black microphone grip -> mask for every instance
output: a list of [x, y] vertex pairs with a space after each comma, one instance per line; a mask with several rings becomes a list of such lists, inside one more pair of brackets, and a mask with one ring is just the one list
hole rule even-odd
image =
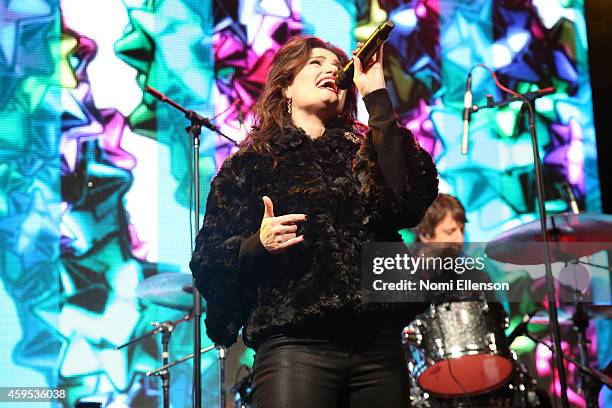
[[[362, 64], [365, 65], [374, 55], [380, 46], [382, 46], [395, 26], [392, 20], [388, 20], [379, 26], [358, 51], [355, 56], [359, 58]], [[353, 85], [354, 65], [352, 58], [342, 69], [338, 71], [336, 78], [336, 85], [341, 89], [348, 89]]]

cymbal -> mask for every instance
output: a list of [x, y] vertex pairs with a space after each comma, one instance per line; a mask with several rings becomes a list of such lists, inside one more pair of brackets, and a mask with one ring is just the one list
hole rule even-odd
[[[550, 237], [551, 262], [566, 262], [601, 251], [612, 249], [612, 215], [583, 213], [579, 214], [563, 213], [548, 216], [546, 222], [547, 229]], [[544, 263], [544, 250], [541, 231], [540, 220], [535, 221], [515, 227], [499, 235], [486, 245], [486, 254], [490, 257], [501, 262], [519, 265], [535, 265]], [[526, 245], [534, 242], [535, 245]]]
[[193, 290], [192, 281], [192, 277], [190, 274], [176, 273], [164, 273], [152, 276], [144, 280], [137, 286], [136, 291], [137, 296], [146, 301], [159, 305], [183, 311], [191, 311], [193, 307], [193, 301], [192, 294]]

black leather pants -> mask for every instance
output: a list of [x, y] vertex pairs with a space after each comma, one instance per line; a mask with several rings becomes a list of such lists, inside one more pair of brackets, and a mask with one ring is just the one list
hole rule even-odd
[[383, 330], [363, 340], [360, 332], [341, 338], [310, 338], [275, 335], [265, 340], [258, 348], [255, 357], [253, 381], [253, 407], [261, 408], [396, 408], [409, 406], [409, 380], [401, 345], [399, 334], [389, 330]]

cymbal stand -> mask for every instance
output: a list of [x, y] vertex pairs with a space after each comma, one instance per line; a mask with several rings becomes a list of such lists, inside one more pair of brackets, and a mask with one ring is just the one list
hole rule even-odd
[[[580, 291], [576, 291], [576, 308], [572, 319], [574, 331], [577, 333], [579, 352], [579, 360], [582, 366], [589, 367], [588, 346], [589, 342], [586, 336], [586, 331], [589, 324], [589, 316], [584, 307], [583, 300], [583, 296]], [[587, 375], [584, 370], [580, 370], [580, 388], [585, 398], [586, 408], [598, 408], [598, 391], [599, 387], [591, 376]]]
[[[606, 385], [612, 389], [612, 379], [602, 372], [584, 365], [579, 361], [568, 355], [563, 353], [557, 353], [563, 356], [563, 357], [567, 362], [571, 363], [575, 366], [582, 372], [586, 375], [591, 377], [591, 380], [599, 382]], [[547, 343], [541, 339], [526, 331], [524, 335], [533, 341], [546, 347], [553, 353], [555, 353], [555, 345]]]
[[609, 266], [594, 264], [590, 262], [585, 261], [581, 261], [579, 258], [577, 261], [576, 259], [576, 263], [585, 265], [590, 266], [594, 268], [598, 268], [607, 270], [611, 272], [612, 272], [612, 266]]

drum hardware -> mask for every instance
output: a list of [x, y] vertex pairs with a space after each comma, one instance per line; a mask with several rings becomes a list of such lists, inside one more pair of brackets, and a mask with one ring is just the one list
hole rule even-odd
[[[193, 278], [189, 274], [173, 273], [162, 273], [147, 278], [138, 284], [136, 291], [137, 296], [144, 301], [148, 301], [154, 304], [174, 309], [186, 311], [191, 311], [193, 307], [192, 293], [193, 289], [192, 282]], [[119, 347], [120, 348], [160, 332], [162, 333], [162, 364], [167, 366], [169, 354], [169, 343], [172, 332], [177, 324], [191, 319], [194, 315], [190, 314], [181, 319], [174, 322], [167, 321], [161, 323], [157, 322], [152, 322], [156, 329]], [[162, 380], [163, 400], [163, 404], [164, 408], [169, 408], [169, 403], [170, 395], [169, 391], [170, 379], [170, 374], [168, 370], [162, 370], [159, 374]]]
[[[612, 388], [612, 378], [607, 375], [603, 372], [589, 367], [584, 365], [580, 362], [567, 354], [561, 353], [566, 361], [573, 364], [575, 366], [586, 376], [593, 380], [600, 383], [597, 387], [590, 388], [590, 392], [596, 391], [600, 388], [601, 384], [604, 384], [610, 388]], [[554, 344], [549, 344], [527, 331], [526, 331], [524, 335], [533, 341], [546, 347], [552, 352], [554, 352]], [[597, 392], [595, 392], [595, 401], [597, 401]]]
[[[579, 361], [582, 367], [589, 367], [588, 347], [589, 343], [586, 333], [592, 315], [609, 313], [612, 308], [611, 306], [591, 305], [584, 304], [582, 291], [576, 290], [575, 295], [575, 310], [572, 318], [573, 328], [577, 335], [578, 340], [577, 342], [579, 350]], [[603, 373], [596, 370], [594, 372], [604, 376], [609, 382], [603, 381], [588, 374], [586, 370], [580, 369], [580, 377], [579, 390], [585, 397], [586, 408], [596, 408], [598, 405], [598, 394], [602, 384], [606, 384], [611, 387], [612, 380]]]
[[489, 311], [489, 307], [485, 294], [482, 292], [479, 293], [479, 298], [483, 305], [483, 312], [488, 313]]
[[[194, 317], [191, 313], [182, 318], [174, 321], [152, 322], [151, 324], [157, 328], [138, 337], [133, 339], [126, 343], [114, 348], [118, 350], [161, 332], [162, 334], [162, 364], [166, 365], [168, 363], [169, 351], [169, 344], [172, 332], [173, 332], [175, 327], [179, 324], [190, 320]], [[159, 373], [162, 379], [163, 403], [164, 408], [170, 408], [169, 400], [170, 396], [169, 392], [170, 378], [170, 373], [166, 369]]]
[[610, 271], [608, 272], [612, 272], [612, 267], [608, 266], [601, 265], [590, 263], [592, 262], [583, 261], [579, 259], [575, 261], [575, 262], [580, 264], [590, 266], [594, 268], [604, 269]]
[[139, 283], [136, 289], [136, 293], [139, 298], [157, 305], [183, 311], [191, 311], [193, 307], [193, 299], [192, 301], [193, 291], [192, 276], [188, 274], [176, 273], [162, 273], [150, 277]]
[[536, 307], [533, 311], [523, 316], [520, 323], [516, 326], [508, 336], [508, 344], [512, 344], [515, 339], [526, 331], [528, 325], [533, 317], [537, 313], [538, 309]]
[[231, 389], [232, 394], [234, 394], [235, 408], [251, 408], [252, 384], [252, 372], [250, 368], [246, 365], [242, 365], [239, 369], [236, 378], [240, 372], [241, 368], [245, 368], [247, 372], [243, 377], [237, 380]]
[[586, 303], [582, 302], [582, 307], [586, 308], [587, 316], [591, 319], [612, 319], [612, 305], [601, 305]]
[[[612, 249], [612, 215], [579, 213], [574, 208], [572, 212], [553, 215], [546, 217], [543, 222], [533, 222], [521, 225], [503, 233], [487, 244], [486, 251], [487, 255], [501, 262], [524, 265], [546, 264], [548, 273], [549, 262], [565, 262], [564, 272], [574, 275], [574, 288], [576, 309], [573, 317], [560, 317], [554, 303], [550, 303], [550, 287], [549, 290], [549, 314], [551, 318], [537, 316], [530, 322], [536, 324], [551, 324], [553, 339], [556, 345], [555, 350], [560, 345], [559, 326], [572, 324], [577, 333], [582, 367], [588, 367], [586, 329], [588, 325], [589, 314], [595, 317], [605, 317], [611, 308], [590, 309], [583, 302], [582, 290], [586, 290], [590, 282], [590, 277], [585, 269], [580, 277], [577, 268], [583, 264], [610, 269], [604, 266], [591, 264], [577, 259], [600, 251]], [[580, 370], [581, 386], [588, 408], [597, 406], [597, 387], [585, 370]], [[520, 252], [514, 250], [514, 243], [543, 242], [543, 236], [552, 237], [547, 254], [537, 245], [529, 247], [522, 245]], [[562, 361], [568, 356], [556, 357], [562, 388], [562, 403], [567, 404], [564, 389], [566, 382]], [[559, 278], [561, 282], [567, 285], [563, 280], [561, 274]], [[546, 233], [541, 233], [546, 227]]]
[[546, 407], [550, 406], [550, 402], [545, 394], [542, 396], [538, 395], [537, 385], [537, 381], [532, 377], [527, 368], [519, 359], [517, 354], [513, 351], [512, 352], [513, 360], [515, 364], [515, 382], [511, 382], [508, 384], [508, 388], [514, 391], [514, 406], [529, 407]]
[[[530, 321], [529, 324], [536, 325], [548, 326], [550, 323], [550, 319], [548, 314], [544, 311], [542, 312], [537, 312]], [[559, 316], [559, 324], [566, 327], [572, 324], [569, 317], [565, 315], [565, 311], [560, 310], [561, 314]]]
[[[568, 361], [576, 365], [579, 369], [580, 380], [579, 391], [585, 398], [586, 408], [598, 408], [598, 394], [602, 384], [612, 387], [612, 380], [606, 374], [594, 369], [589, 369], [588, 348], [589, 341], [586, 336], [586, 332], [591, 318], [609, 318], [612, 311], [612, 307], [607, 305], [597, 305], [587, 304], [582, 301], [582, 293], [576, 290], [576, 299], [574, 312], [571, 318], [565, 318], [560, 322], [563, 324], [572, 324], [574, 329], [577, 333], [577, 343], [580, 355], [579, 360], [576, 360], [571, 357], [564, 354], [564, 358]], [[528, 324], [535, 323], [529, 318], [535, 315], [535, 311], [524, 316], [521, 322], [508, 336], [510, 343], [517, 337], [523, 335], [529, 338], [535, 342], [543, 345], [550, 349], [553, 347], [545, 343], [528, 332]], [[539, 324], [550, 322], [545, 318], [541, 317], [535, 322]], [[523, 365], [523, 373], [529, 374]]]
[[509, 348], [505, 338], [500, 309], [497, 317], [491, 305], [480, 302], [450, 302], [430, 306], [429, 310], [420, 316], [403, 330], [402, 339], [405, 348], [410, 371], [419, 387], [429, 394], [444, 397], [471, 396], [490, 392], [508, 381], [512, 372], [512, 365]]
[[[455, 408], [459, 407], [470, 408], [490, 407], [508, 408], [515, 407], [546, 408], [551, 406], [547, 395], [538, 393], [537, 382], [530, 374], [528, 370], [518, 359], [517, 353], [510, 349], [509, 358], [512, 364], [511, 374], [505, 382], [495, 389], [474, 395], [440, 395], [431, 393], [419, 386], [414, 355], [410, 356], [406, 354], [407, 363], [410, 381], [410, 394], [411, 406], [418, 408]], [[410, 327], [406, 327], [401, 335], [404, 343], [422, 344], [422, 340], [418, 339], [416, 331]], [[416, 326], [416, 320], [410, 324]]]
[[[404, 344], [410, 342], [420, 346], [422, 341], [422, 335], [417, 331], [408, 327], [407, 327], [403, 329], [402, 337]], [[423, 324], [420, 320], [416, 319], [418, 320], [413, 321], [413, 324], [417, 325], [421, 325]]]
[[[579, 369], [580, 380], [579, 387], [579, 392], [583, 394], [587, 408], [598, 408], [598, 396], [599, 390], [602, 384], [612, 385], [612, 380], [602, 372], [589, 368], [588, 347], [589, 342], [586, 336], [586, 332], [591, 318], [609, 318], [612, 311], [612, 307], [607, 305], [600, 305], [584, 304], [582, 291], [576, 290], [575, 295], [575, 307], [573, 315], [569, 318], [565, 318], [560, 323], [567, 324], [572, 324], [574, 330], [577, 334], [577, 343], [579, 351], [579, 360], [575, 361], [571, 356], [563, 355], [566, 360], [574, 363]], [[508, 336], [510, 343], [518, 336], [524, 335], [537, 343], [542, 344], [549, 348], [553, 347], [546, 344], [541, 340], [535, 338], [532, 334], [528, 333], [528, 324], [532, 323], [531, 317], [535, 315], [536, 311], [524, 316], [521, 322]], [[540, 318], [536, 323], [548, 323], [548, 319]]]
[[[215, 349], [218, 349], [218, 358], [220, 362], [220, 389], [222, 397], [221, 401], [225, 402], [225, 378], [224, 361], [228, 352], [224, 346], [216, 347], [215, 345], [207, 346], [198, 351], [200, 355]], [[146, 376], [161, 376], [162, 380], [167, 374], [169, 368], [184, 362], [194, 357], [195, 353], [192, 353], [177, 360], [168, 363], [166, 358], [166, 364], [151, 371], [146, 373]], [[200, 406], [200, 402], [199, 400], [195, 406]]]
[[[442, 323], [437, 319], [454, 308], [451, 303], [446, 303], [443, 308], [431, 307], [429, 311], [420, 316], [403, 330], [402, 339], [408, 355], [407, 360], [413, 394], [412, 401], [415, 406], [458, 406], [462, 404], [462, 392], [455, 392], [455, 396], [450, 396], [441, 389], [437, 393], [420, 377], [428, 367], [439, 365], [442, 360], [458, 359], [462, 350], [467, 353], [478, 347], [477, 343], [463, 343], [462, 347], [446, 342], [444, 336], [432, 339], [433, 327]], [[592, 231], [596, 230], [596, 239], [612, 235], [612, 216], [592, 216], [585, 214], [562, 214], [550, 217], [549, 222], [553, 224], [550, 232], [558, 241], [551, 242], [551, 246], [559, 244], [553, 252], [552, 260], [584, 264], [590, 263], [576, 260], [576, 256], [590, 255], [602, 249], [610, 249], [611, 243], [584, 244], [593, 238]], [[512, 406], [538, 406], [549, 402], [547, 395], [535, 388], [536, 382], [532, 379], [524, 365], [516, 362], [518, 380], [512, 379], [491, 391], [471, 394], [467, 406], [471, 405], [476, 406], [474, 400], [505, 389], [515, 392], [516, 398], [520, 398]], [[582, 356], [586, 356], [587, 349], [586, 330], [589, 318], [610, 318], [612, 314], [612, 307], [584, 303], [582, 297], [583, 292], [577, 291], [576, 307], [574, 315], [566, 312], [559, 320], [561, 324], [572, 325], [581, 332], [578, 337]], [[528, 227], [526, 235], [516, 238], [516, 232], [506, 235], [505, 241], [497, 239], [487, 249], [487, 254], [502, 261], [510, 261], [510, 259], [499, 259], [503, 256], [512, 257], [512, 263], [525, 264], [542, 263], [542, 249], [529, 249], [519, 253], [508, 250], [512, 241], [521, 242], [538, 241], [538, 231], [530, 231]], [[524, 317], [517, 327], [509, 335], [507, 345], [526, 331], [528, 324], [550, 324], [552, 319], [536, 315], [534, 311]], [[588, 371], [582, 369], [581, 374], [584, 393], [588, 408], [596, 406], [597, 392], [598, 388], [593, 389]], [[496, 354], [498, 347], [494, 333], [487, 332], [483, 337], [489, 352]], [[457, 321], [469, 327], [467, 315], [475, 315], [464, 310], [457, 311]], [[481, 299], [481, 313], [486, 313], [488, 305], [485, 299]], [[417, 352], [416, 348], [431, 348], [434, 352]], [[566, 242], [579, 242], [577, 249]], [[515, 228], [523, 234], [525, 226]], [[508, 320], [506, 316], [503, 326], [508, 328]], [[610, 268], [598, 265], [590, 265], [595, 267]], [[432, 405], [431, 401], [435, 401], [437, 405]], [[589, 368], [583, 361], [583, 366]], [[558, 239], [562, 236], [564, 241]], [[604, 382], [597, 381], [599, 385]]]
[[[576, 291], [576, 308], [573, 317], [573, 328], [576, 333], [578, 338], [579, 358], [581, 365], [588, 367], [589, 363], [588, 350], [588, 341], [586, 333], [589, 323], [589, 317], [582, 303], [582, 294], [580, 291]], [[580, 370], [580, 376], [579, 389], [584, 395], [587, 408], [596, 408], [598, 404], [598, 392], [593, 392], [594, 385], [592, 379], [582, 370]]]
[[410, 376], [411, 395], [410, 397], [412, 407], [419, 408], [455, 408], [459, 407], [466, 408], [512, 408], [517, 407], [540, 408], [550, 408], [550, 402], [546, 394], [538, 392], [537, 387], [537, 382], [529, 374], [522, 364], [517, 364], [511, 377], [508, 382], [497, 389], [483, 394], [465, 397], [448, 397], [432, 395], [420, 388], [412, 376]]
[[[154, 304], [178, 310], [189, 311], [193, 310], [193, 298], [194, 294], [193, 279], [191, 275], [179, 273], [164, 273], [155, 275], [143, 280], [136, 288], [136, 293], [139, 298]], [[121, 348], [160, 332], [162, 333], [162, 366], [146, 374], [148, 376], [159, 376], [162, 380], [164, 407], [169, 407], [169, 391], [170, 377], [169, 368], [193, 357], [195, 353], [189, 355], [173, 362], [168, 361], [169, 355], [168, 351], [170, 338], [175, 326], [180, 323], [194, 318], [194, 312], [176, 321], [154, 322], [156, 329], [117, 348]], [[225, 372], [225, 359], [227, 352], [225, 348], [219, 347], [219, 365], [221, 384], [221, 395], [220, 399], [224, 404], [225, 394], [224, 390]], [[216, 348], [213, 346], [200, 349], [198, 355]], [[199, 398], [197, 400], [196, 406], [200, 406]], [[199, 368], [198, 375], [193, 377], [199, 377]]]
[[[547, 233], [554, 239], [550, 244], [552, 249], [550, 262], [571, 262], [579, 258], [602, 251], [612, 249], [612, 215], [583, 213], [578, 214], [568, 213], [549, 215], [546, 221]], [[499, 262], [521, 265], [536, 265], [544, 263], [542, 246], [538, 245], [528, 246], [524, 243], [542, 243], [539, 221], [533, 221], [513, 228], [497, 236], [486, 245], [486, 254]], [[521, 244], [520, 251], [516, 251], [517, 243]]]
[[[612, 305], [598, 305], [585, 302], [580, 302], [590, 320], [607, 320], [612, 319]], [[567, 306], [560, 309], [559, 322], [562, 326], [568, 326], [573, 325], [573, 315], [576, 307]], [[550, 319], [546, 313], [537, 312], [529, 322], [530, 325], [541, 325], [546, 326], [550, 324]]]
[[[161, 372], [190, 359], [194, 357], [194, 353], [185, 356], [177, 360], [171, 362], [146, 373], [146, 376], [157, 376], [161, 375]], [[203, 348], [199, 351], [202, 354], [212, 350], [216, 348], [215, 344]]]

